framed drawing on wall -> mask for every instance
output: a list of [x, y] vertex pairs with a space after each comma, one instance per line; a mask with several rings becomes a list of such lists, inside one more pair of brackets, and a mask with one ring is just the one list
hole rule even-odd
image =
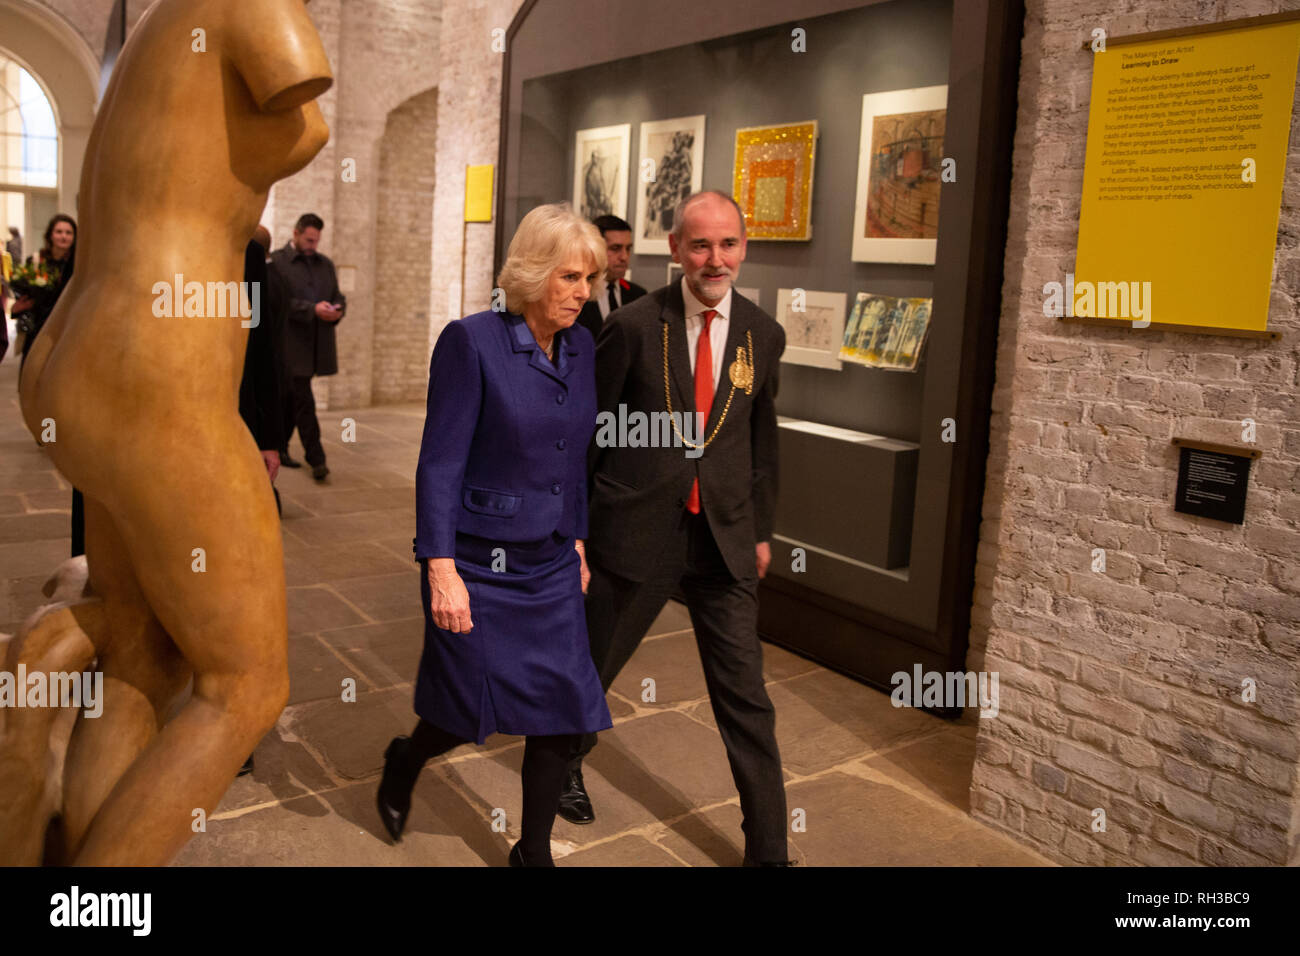
[[781, 358], [783, 362], [837, 370], [842, 368], [839, 356], [844, 330], [847, 294], [782, 288], [777, 290], [777, 308], [775, 317], [786, 333], [786, 348]]
[[811, 239], [811, 201], [818, 123], [814, 121], [780, 126], [737, 129], [733, 181], [733, 196], [744, 213], [748, 238], [755, 240], [793, 240], [806, 241]]
[[934, 86], [864, 95], [851, 261], [929, 264], [935, 262], [948, 86]]
[[640, 156], [636, 178], [637, 205], [633, 248], [637, 254], [670, 255], [668, 236], [673, 227], [673, 216], [678, 202], [702, 188], [705, 115], [642, 123], [640, 127]]
[[573, 189], [574, 209], [589, 220], [608, 213], [626, 219], [630, 144], [630, 123], [612, 126], [579, 130], [575, 138]]

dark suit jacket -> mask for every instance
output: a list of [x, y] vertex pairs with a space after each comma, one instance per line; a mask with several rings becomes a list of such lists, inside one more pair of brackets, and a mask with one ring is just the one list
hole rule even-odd
[[[700, 480], [703, 511], [730, 572], [739, 580], [755, 576], [755, 545], [772, 537], [777, 489], [777, 419], [775, 407], [780, 359], [785, 347], [785, 332], [775, 320], [734, 291], [722, 373], [703, 436], [711, 435], [731, 391], [729, 369], [748, 331], [753, 339], [755, 376], [752, 395], [735, 388], [729, 413], [714, 442], [697, 458], [687, 458], [684, 447], [601, 447], [593, 441], [590, 456], [590, 527], [586, 553], [609, 571], [633, 581], [645, 580], [662, 550], [662, 540], [676, 528], [695, 477]], [[694, 412], [694, 383], [686, 337], [683, 298], [678, 281], [610, 314], [596, 348], [598, 401], [601, 411], [619, 415], [619, 405], [648, 414], [665, 411], [663, 331], [666, 324], [669, 334], [669, 377], [674, 412]], [[686, 436], [697, 441], [697, 430], [692, 427]]]
[[246, 248], [244, 279], [246, 283], [259, 283], [260, 306], [256, 325], [249, 330], [239, 397], [240, 413], [261, 450], [277, 450], [285, 445], [281, 372], [283, 357], [279, 354], [282, 346], [283, 307], [278, 284], [273, 285], [263, 246], [251, 240]]
[[595, 428], [596, 412], [593, 343], [586, 330], [575, 326], [556, 334], [557, 364], [552, 366], [519, 315], [486, 311], [450, 323], [440, 335], [432, 357], [426, 419], [416, 477], [416, 559], [455, 557], [457, 533], [504, 543], [543, 541], [554, 533], [584, 539], [587, 529], [586, 452]]
[[314, 315], [317, 302], [324, 301], [342, 305], [346, 317], [346, 298], [339, 292], [335, 269], [331, 260], [324, 255], [304, 256], [297, 254], [292, 242], [272, 254], [272, 265], [277, 271], [287, 297], [285, 332], [285, 348], [288, 373], [295, 378], [337, 374], [338, 369], [335, 332], [336, 322], [325, 322]]
[[[589, 331], [594, 340], [599, 338], [600, 331], [606, 320], [602, 319], [599, 303], [592, 299], [585, 303], [579, 315], [577, 322]], [[623, 287], [622, 296], [623, 308], [629, 305], [634, 301], [646, 295], [647, 290], [636, 284], [623, 280], [619, 280]]]

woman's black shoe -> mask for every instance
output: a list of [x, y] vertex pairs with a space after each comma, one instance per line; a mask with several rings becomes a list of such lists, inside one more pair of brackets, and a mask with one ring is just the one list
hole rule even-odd
[[409, 774], [407, 759], [410, 743], [410, 737], [398, 736], [391, 741], [385, 752], [385, 765], [377, 796], [379, 814], [385, 828], [395, 843], [400, 842], [411, 806], [411, 795], [416, 778]]
[[[521, 848], [521, 843], [516, 843], [511, 849], [508, 860], [510, 867], [535, 867], [540, 864], [532, 864], [526, 862], [523, 856]], [[554, 861], [539, 865], [541, 866], [555, 868]]]

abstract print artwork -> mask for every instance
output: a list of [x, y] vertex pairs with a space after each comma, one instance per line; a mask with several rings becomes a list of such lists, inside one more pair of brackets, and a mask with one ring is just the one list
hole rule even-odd
[[811, 204], [815, 155], [818, 126], [816, 120], [802, 123], [779, 126], [737, 129], [733, 183], [733, 196], [744, 212], [748, 238], [756, 240], [809, 240], [811, 236]]
[[839, 359], [876, 368], [904, 371], [915, 371], [929, 330], [932, 300], [928, 298], [898, 298], [858, 292], [851, 314], [843, 330], [842, 343], [838, 353]]

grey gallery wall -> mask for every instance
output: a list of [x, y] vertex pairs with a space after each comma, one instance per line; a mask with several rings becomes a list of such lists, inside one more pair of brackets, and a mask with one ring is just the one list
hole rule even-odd
[[[627, 219], [634, 219], [640, 123], [702, 113], [707, 116], [703, 186], [731, 192], [736, 129], [817, 120], [820, 132], [814, 169], [811, 241], [751, 241], [739, 284], [760, 288], [763, 308], [774, 313], [778, 287], [845, 292], [851, 302], [859, 290], [899, 296], [930, 296], [933, 266], [850, 262], [863, 94], [948, 83], [951, 0], [908, 0], [796, 21], [806, 33], [806, 52], [794, 52], [790, 24], [679, 47], [523, 82], [517, 201], [507, 212], [507, 236], [525, 212], [541, 203], [572, 198], [574, 138], [577, 130], [624, 123], [632, 124]], [[841, 372], [784, 364], [779, 413], [911, 441], [919, 441], [925, 360], [917, 373], [898, 373], [846, 364]], [[632, 277], [650, 289], [663, 285], [668, 256], [634, 255]]]

